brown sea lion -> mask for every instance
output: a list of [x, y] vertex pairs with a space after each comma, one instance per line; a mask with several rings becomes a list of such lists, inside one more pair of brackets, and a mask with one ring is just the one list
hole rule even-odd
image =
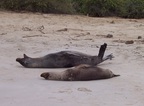
[[33, 58], [29, 57], [25, 54], [24, 53], [24, 58], [17, 58], [16, 61], [20, 63], [23, 66], [29, 68], [63, 68], [76, 66], [81, 64], [96, 65], [108, 59], [112, 59], [113, 57], [113, 55], [111, 54], [107, 56], [104, 58], [103, 58], [107, 45], [105, 42], [104, 44], [100, 46], [102, 47], [100, 47], [98, 56], [94, 56], [78, 52], [74, 51], [62, 51], [54, 53], [49, 54], [45, 56], [37, 58]]
[[71, 68], [61, 72], [46, 72], [41, 74], [41, 77], [45, 78], [47, 80], [53, 80], [68, 81], [86, 81], [93, 80], [106, 79], [116, 77], [121, 75], [116, 75], [111, 71], [109, 69], [105, 69], [95, 66], [86, 65], [82, 64], [84, 65], [80, 65], [73, 68]]

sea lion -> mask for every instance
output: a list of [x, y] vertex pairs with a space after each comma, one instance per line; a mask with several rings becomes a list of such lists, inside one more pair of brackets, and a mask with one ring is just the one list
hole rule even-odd
[[74, 51], [62, 51], [54, 53], [49, 54], [43, 57], [35, 58], [28, 57], [25, 53], [24, 56], [24, 58], [17, 58], [16, 61], [20, 63], [23, 66], [29, 68], [66, 68], [76, 66], [82, 64], [96, 65], [108, 59], [112, 59], [113, 57], [113, 55], [111, 54], [107, 56], [104, 58], [103, 58], [107, 45], [105, 42], [101, 47], [100, 47], [98, 56], [93, 56], [86, 54]]
[[111, 71], [108, 69], [104, 69], [96, 66], [92, 66], [83, 64], [78, 66], [77, 66], [73, 68], [71, 68], [61, 72], [46, 72], [41, 74], [40, 76], [46, 79], [47, 80], [53, 80], [68, 81], [86, 81], [93, 80], [106, 79], [116, 77], [121, 75], [116, 75]]

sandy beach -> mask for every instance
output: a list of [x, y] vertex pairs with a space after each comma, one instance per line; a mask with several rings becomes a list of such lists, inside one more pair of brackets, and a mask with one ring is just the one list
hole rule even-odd
[[[100, 18], [96, 18], [84, 16], [76, 15], [61, 15], [33, 13], [18, 13], [2, 11], [0, 13], [0, 76], [0, 106], [144, 106], [144, 37], [144, 19], [123, 19], [115, 17]], [[64, 68], [56, 69], [35, 69], [25, 68], [15, 61], [17, 57], [23, 57], [24, 53], [31, 57], [38, 57], [46, 55], [46, 54], [64, 50], [72, 50], [81, 52], [86, 53], [92, 55], [97, 55], [99, 48], [103, 43], [107, 43], [108, 45], [105, 55], [113, 53], [115, 58], [111, 60], [108, 60], [100, 64], [99, 63], [99, 67], [106, 68], [111, 70], [115, 73], [122, 76], [106, 80], [86, 81], [69, 82], [65, 81], [50, 81], [42, 79], [40, 76], [41, 73], [51, 71], [61, 71], [65, 70]], [[132, 41], [132, 43], [130, 44], [126, 42]], [[111, 35], [110, 37], [107, 35]]]

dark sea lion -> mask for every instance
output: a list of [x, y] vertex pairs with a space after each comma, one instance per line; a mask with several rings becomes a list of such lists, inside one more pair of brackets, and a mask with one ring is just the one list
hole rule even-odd
[[93, 56], [86, 54], [74, 51], [63, 51], [49, 54], [43, 57], [35, 58], [28, 57], [25, 53], [24, 56], [24, 58], [17, 58], [16, 61], [20, 63], [23, 66], [29, 68], [63, 68], [76, 66], [81, 64], [96, 65], [108, 59], [112, 59], [113, 58], [112, 54], [109, 55], [104, 58], [103, 58], [107, 45], [105, 42], [104, 44], [100, 46], [102, 47], [100, 47], [98, 56]]
[[108, 69], [104, 69], [96, 66], [84, 65], [80, 65], [78, 66], [77, 66], [73, 68], [71, 68], [61, 72], [46, 72], [41, 74], [41, 78], [42, 77], [48, 80], [53, 80], [68, 81], [87, 81], [92, 80], [107, 79], [119, 76], [121, 75], [116, 75], [111, 71]]

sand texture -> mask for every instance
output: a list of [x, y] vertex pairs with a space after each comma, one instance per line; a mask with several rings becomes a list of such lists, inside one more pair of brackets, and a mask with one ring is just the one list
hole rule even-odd
[[[0, 12], [0, 106], [144, 106], [144, 38], [144, 19], [136, 20], [138, 19], [105, 18], [94, 18], [85, 16], [69, 15], [38, 14], [28, 13], [20, 13], [4, 12]], [[59, 81], [50, 81], [42, 79], [40, 76], [41, 73], [49, 71], [61, 71], [65, 70], [64, 68], [58, 69], [36, 69], [24, 68], [14, 60], [18, 57], [22, 57], [25, 52], [28, 56], [35, 57], [43, 56], [49, 53], [65, 50], [74, 50], [93, 55], [97, 55], [99, 48], [103, 43], [107, 43], [108, 45], [105, 55], [112, 53], [116, 57], [112, 60], [109, 60], [98, 65], [103, 68], [107, 68], [111, 70], [116, 74], [120, 74], [122, 76], [106, 80], [69, 82]]]

